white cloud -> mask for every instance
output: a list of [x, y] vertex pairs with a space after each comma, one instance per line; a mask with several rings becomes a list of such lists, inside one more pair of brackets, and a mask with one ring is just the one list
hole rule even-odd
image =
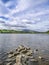
[[[0, 16], [3, 16], [8, 18], [8, 20], [6, 20], [2, 18], [0, 18], [0, 21], [4, 21], [5, 23], [3, 24], [13, 25], [18, 25], [19, 27], [17, 28], [22, 29], [23, 28], [24, 30], [23, 26], [24, 26], [29, 29], [33, 30], [44, 31], [48, 30], [48, 26], [47, 26], [49, 23], [48, 24], [49, 18], [48, 14], [49, 16], [49, 5], [47, 5], [48, 1], [47, 3], [48, 0], [17, 0], [11, 1], [11, 0], [6, 3], [3, 3], [2, 0], [0, 0]], [[4, 27], [2, 28], [6, 28], [5, 27], [4, 25], [1, 25], [0, 28]], [[12, 26], [11, 29], [18, 29], [15, 27], [13, 28]], [[1, 27], [1, 26], [2, 26], [3, 27]], [[21, 26], [22, 26], [22, 27], [21, 28]], [[8, 28], [8, 27], [7, 26], [7, 28]]]

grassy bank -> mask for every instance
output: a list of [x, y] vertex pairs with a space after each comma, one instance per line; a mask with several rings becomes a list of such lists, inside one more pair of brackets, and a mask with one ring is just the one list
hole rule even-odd
[[31, 31], [22, 31], [10, 30], [2, 29], [1, 31], [0, 29], [0, 33], [25, 33], [34, 34], [38, 33], [36, 34], [47, 34], [45, 33], [49, 34], [49, 31], [45, 32], [41, 32]]
[[30, 31], [29, 32], [27, 31], [21, 31], [11, 30], [7, 30], [3, 29], [5, 30], [0, 30], [0, 33], [35, 33]]

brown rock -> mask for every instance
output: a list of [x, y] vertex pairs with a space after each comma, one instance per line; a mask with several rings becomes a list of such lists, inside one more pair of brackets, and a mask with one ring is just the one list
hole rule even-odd
[[15, 52], [14, 55], [15, 56], [19, 55], [20, 53], [19, 52]]
[[21, 55], [18, 55], [16, 58], [16, 65], [22, 65], [21, 60]]
[[32, 54], [32, 50], [30, 50], [25, 54], [28, 56], [32, 56], [33, 52]]
[[22, 45], [21, 44], [18, 48], [18, 50], [20, 53], [22, 49], [23, 50], [26, 48]]
[[20, 52], [24, 54], [27, 53], [27, 49], [25, 47], [25, 49]]
[[12, 58], [14, 55], [13, 54], [9, 54], [8, 57], [8, 58]]

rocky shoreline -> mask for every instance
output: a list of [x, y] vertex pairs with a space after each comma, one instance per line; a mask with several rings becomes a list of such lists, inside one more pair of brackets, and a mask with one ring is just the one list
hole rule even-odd
[[1, 62], [0, 60], [0, 65], [49, 65], [49, 60], [48, 59], [46, 60], [47, 59], [41, 56], [36, 57], [35, 54], [37, 51], [38, 53], [38, 49], [34, 50], [31, 50], [31, 48], [23, 46], [24, 45], [19, 45], [21, 46], [17, 46], [19, 47], [13, 51], [11, 51], [7, 53], [4, 55], [4, 58]]

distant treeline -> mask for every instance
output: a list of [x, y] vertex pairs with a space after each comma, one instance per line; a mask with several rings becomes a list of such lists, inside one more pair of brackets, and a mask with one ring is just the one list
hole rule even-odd
[[29, 31], [20, 31], [14, 30], [10, 30], [2, 29], [4, 30], [0, 30], [0, 33], [33, 33]]
[[36, 33], [34, 34], [39, 33], [37, 34], [41, 33], [44, 34], [45, 33], [49, 33], [49, 31], [45, 32], [41, 32], [33, 31], [22, 31], [10, 30], [3, 29], [1, 30], [0, 28], [0, 33], [29, 33], [33, 34]]

